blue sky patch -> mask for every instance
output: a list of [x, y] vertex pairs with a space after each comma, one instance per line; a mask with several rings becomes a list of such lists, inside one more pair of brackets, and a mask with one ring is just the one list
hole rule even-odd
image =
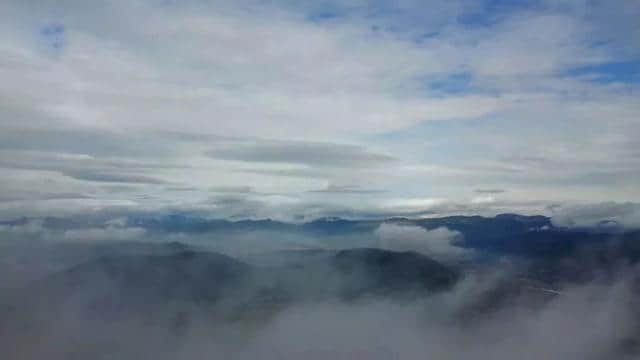
[[429, 83], [429, 88], [434, 91], [441, 93], [452, 94], [459, 94], [464, 93], [470, 91], [471, 87], [471, 83], [473, 79], [471, 74], [467, 72], [461, 72], [452, 74], [446, 77]]
[[623, 83], [633, 83], [640, 82], [640, 59], [617, 62], [612, 62], [575, 68], [568, 71], [568, 76], [582, 77], [594, 82], [607, 84], [606, 83], [618, 82]]
[[487, 0], [479, 11], [464, 14], [458, 17], [457, 21], [461, 24], [471, 27], [489, 27], [500, 22], [503, 17], [520, 10], [532, 8], [538, 6], [540, 2], [537, 0]]
[[65, 41], [64, 37], [65, 33], [65, 28], [63, 24], [54, 23], [42, 27], [40, 30], [40, 35], [47, 46], [54, 50], [60, 50], [64, 45]]
[[314, 22], [323, 22], [330, 21], [334, 20], [342, 15], [340, 12], [334, 10], [326, 9], [325, 10], [314, 12], [308, 16], [308, 20]]

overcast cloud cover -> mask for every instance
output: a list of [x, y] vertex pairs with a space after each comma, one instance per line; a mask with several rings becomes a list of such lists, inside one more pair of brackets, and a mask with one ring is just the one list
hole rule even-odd
[[0, 219], [105, 211], [145, 211], [153, 209], [183, 209], [203, 211], [214, 217], [265, 217], [294, 219], [333, 215], [349, 217], [514, 212], [558, 214], [561, 225], [576, 225], [616, 217], [627, 226], [637, 226], [640, 178], [640, 100], [640, 1], [556, 1], [358, 0], [311, 2], [289, 1], [155, 1], [6, 0], [0, 6]]

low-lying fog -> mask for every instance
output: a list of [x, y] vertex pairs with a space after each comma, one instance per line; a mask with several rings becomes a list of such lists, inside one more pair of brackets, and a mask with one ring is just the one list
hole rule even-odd
[[[640, 354], [637, 267], [621, 262], [613, 270], [585, 281], [547, 283], [528, 273], [527, 263], [516, 257], [502, 256], [498, 260], [455, 245], [462, 235], [446, 228], [430, 230], [384, 224], [365, 237], [353, 236], [347, 246], [329, 247], [318, 238], [307, 237], [292, 250], [293, 235], [284, 233], [279, 241], [273, 241], [278, 233], [242, 233], [207, 248], [204, 235], [166, 237], [159, 242], [131, 242], [128, 237], [115, 242], [86, 241], [31, 235], [6, 234], [2, 246], [0, 347], [4, 359], [314, 359], [617, 359], [636, 358]], [[433, 276], [431, 272], [415, 274], [403, 267], [407, 260], [403, 256], [436, 272], [451, 268], [451, 285], [413, 287], [419, 276]], [[345, 271], [337, 261], [344, 248], [377, 248], [379, 252], [350, 254], [346, 261], [358, 262], [355, 272]], [[199, 270], [223, 274], [211, 281], [199, 279]], [[387, 282], [403, 283], [408, 287], [389, 287]], [[205, 296], [211, 288], [217, 291], [215, 297]]]

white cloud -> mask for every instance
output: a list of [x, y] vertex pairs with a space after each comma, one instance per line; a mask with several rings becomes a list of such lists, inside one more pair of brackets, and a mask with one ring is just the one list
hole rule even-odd
[[640, 204], [634, 203], [619, 203], [608, 202], [604, 203], [573, 206], [564, 206], [552, 208], [553, 212], [552, 221], [555, 226], [569, 227], [606, 228], [614, 226], [621, 226], [625, 228], [632, 229], [640, 228]]
[[495, 203], [496, 201], [496, 199], [492, 196], [487, 195], [485, 196], [478, 196], [471, 199], [471, 203], [474, 204], [488, 204]]
[[124, 241], [141, 240], [146, 233], [145, 228], [129, 227], [119, 227], [111, 225], [103, 228], [73, 229], [64, 231], [62, 238], [63, 240], [76, 241], [85, 241], [89, 242], [96, 241]]
[[444, 227], [428, 230], [418, 226], [389, 223], [383, 223], [376, 229], [375, 234], [378, 239], [378, 246], [381, 248], [396, 251], [414, 251], [439, 259], [449, 260], [468, 256], [472, 254], [472, 250], [465, 249], [455, 245], [455, 242], [462, 240], [462, 234]]
[[43, 221], [38, 219], [28, 220], [26, 223], [0, 225], [0, 234], [7, 236], [11, 238], [30, 238], [34, 237], [37, 238], [45, 234], [45, 230], [43, 226]]

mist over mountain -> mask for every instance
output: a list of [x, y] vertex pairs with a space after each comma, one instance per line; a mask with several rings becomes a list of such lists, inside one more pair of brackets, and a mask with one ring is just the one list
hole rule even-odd
[[[269, 359], [361, 357], [375, 359], [410, 358], [420, 356], [462, 359], [519, 357], [525, 351], [533, 357], [581, 359], [632, 358], [638, 355], [639, 317], [635, 300], [639, 292], [637, 270], [639, 233], [635, 230], [556, 227], [548, 217], [507, 214], [493, 217], [464, 216], [424, 219], [351, 220], [328, 218], [305, 223], [211, 220], [183, 214], [114, 220], [21, 219], [4, 223], [2, 264], [6, 286], [2, 298], [2, 345], [11, 359], [132, 358], [145, 354], [160, 358], [254, 358], [259, 355]], [[117, 230], [135, 236], [118, 240], [98, 238], [96, 228], [113, 235]], [[250, 245], [253, 251], [238, 251]], [[25, 268], [34, 268], [28, 277]], [[86, 233], [86, 241], [76, 237]]]
[[87, 359], [370, 360], [438, 359], [455, 360], [640, 360], [640, 0], [0, 0], [0, 360], [83, 360]]

